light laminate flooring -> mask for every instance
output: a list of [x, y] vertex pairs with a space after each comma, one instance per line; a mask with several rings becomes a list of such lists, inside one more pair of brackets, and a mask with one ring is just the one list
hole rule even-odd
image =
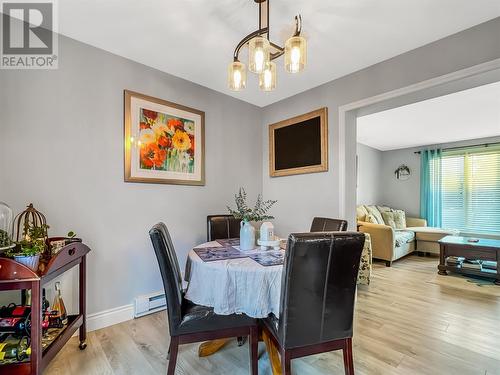
[[[392, 267], [386, 268], [383, 263], [374, 263], [371, 285], [358, 287], [354, 331], [354, 357], [356, 374], [385, 375], [399, 374], [500, 375], [500, 286], [478, 282], [462, 276], [437, 276], [437, 258], [411, 255], [393, 263]], [[165, 311], [152, 315], [88, 333], [88, 348], [84, 351], [79, 350], [76, 336], [72, 339], [50, 364], [43, 375], [127, 375], [166, 374], [166, 354], [169, 340]], [[198, 344], [181, 346], [177, 364], [176, 374], [182, 375], [201, 374], [212, 375], [216, 374], [245, 375], [249, 373], [249, 361], [248, 346], [238, 347], [235, 340], [212, 356], [203, 359], [197, 356]], [[292, 364], [292, 373], [302, 375], [325, 374], [344, 374], [341, 352], [331, 352], [294, 360]], [[264, 344], [259, 343], [259, 375], [272, 375]]]

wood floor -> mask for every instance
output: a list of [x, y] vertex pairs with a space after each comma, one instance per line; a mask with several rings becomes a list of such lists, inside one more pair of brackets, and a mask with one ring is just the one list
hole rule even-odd
[[[465, 374], [500, 375], [500, 287], [489, 283], [472, 282], [463, 276], [437, 276], [437, 258], [421, 257], [412, 255], [393, 263], [392, 268], [387, 268], [381, 263], [374, 263], [372, 285], [359, 287], [356, 308], [354, 343], [355, 374], [399, 374], [460, 375]], [[44, 375], [166, 374], [167, 326], [164, 312], [89, 333], [88, 347], [84, 352], [79, 351], [76, 338], [72, 339], [52, 362]], [[227, 374], [236, 375], [249, 373], [248, 346], [238, 347], [235, 340], [213, 356], [206, 358], [197, 358], [198, 344], [181, 346], [176, 374]], [[340, 352], [321, 354], [291, 361], [293, 374], [307, 375], [318, 374], [343, 374], [342, 356]], [[263, 343], [259, 347], [259, 375], [272, 375]]]

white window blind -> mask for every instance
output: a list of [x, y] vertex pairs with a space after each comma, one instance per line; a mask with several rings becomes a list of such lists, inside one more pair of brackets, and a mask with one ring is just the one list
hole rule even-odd
[[453, 228], [470, 233], [500, 235], [500, 148], [494, 146], [457, 150], [443, 151], [442, 166], [442, 225], [446, 228]]

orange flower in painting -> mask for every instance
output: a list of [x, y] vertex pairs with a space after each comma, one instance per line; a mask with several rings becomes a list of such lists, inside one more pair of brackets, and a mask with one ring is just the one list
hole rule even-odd
[[157, 144], [153, 143], [145, 145], [141, 148], [140, 153], [141, 161], [143, 165], [149, 168], [156, 167], [160, 167], [164, 162], [166, 158], [166, 151], [159, 148]]
[[143, 115], [149, 119], [154, 120], [156, 120], [158, 113], [155, 111], [144, 109], [142, 109], [142, 111]]
[[172, 139], [173, 146], [178, 150], [180, 151], [184, 151], [188, 150], [191, 146], [191, 143], [190, 138], [187, 133], [183, 131], [177, 130]]
[[145, 122], [140, 122], [140, 130], [146, 129], [150, 129], [151, 128], [150, 124], [149, 124]]
[[175, 130], [184, 130], [183, 127], [183, 123], [181, 120], [173, 118], [174, 119], [169, 119], [167, 122], [168, 127], [169, 127]]
[[163, 147], [166, 148], [170, 147], [171, 145], [171, 138], [164, 136], [162, 136], [158, 138], [158, 144]]
[[192, 156], [194, 155], [195, 147], [195, 140], [193, 135], [189, 135], [191, 146], [188, 151], [188, 153]]

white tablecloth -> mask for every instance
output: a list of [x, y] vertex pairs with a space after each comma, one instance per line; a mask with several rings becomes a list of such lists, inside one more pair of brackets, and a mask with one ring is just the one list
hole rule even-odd
[[[279, 314], [281, 279], [283, 266], [263, 266], [249, 258], [245, 258], [205, 262], [201, 260], [192, 249], [189, 254], [186, 269], [186, 278], [188, 282], [188, 288], [185, 297], [196, 304], [213, 307], [216, 314], [226, 315], [237, 313], [243, 313], [255, 318], [264, 318], [273, 312], [278, 318]], [[196, 247], [218, 246], [218, 242], [214, 241]]]

